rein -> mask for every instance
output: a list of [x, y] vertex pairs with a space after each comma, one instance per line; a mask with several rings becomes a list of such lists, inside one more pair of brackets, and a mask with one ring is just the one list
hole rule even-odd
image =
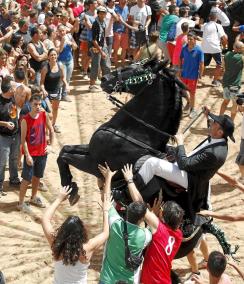
[[104, 127], [100, 127], [97, 131], [104, 130], [102, 131], [107, 131], [128, 141], [144, 149], [145, 149], [153, 154], [157, 157], [165, 158], [165, 153], [163, 153], [160, 151], [153, 148], [149, 145], [139, 140], [132, 137], [127, 134], [125, 134], [122, 132], [118, 130], [116, 130], [110, 127], [102, 126]]
[[169, 138], [174, 139], [174, 136], [169, 134], [166, 132], [162, 131], [150, 124], [145, 122], [145, 121], [135, 116], [126, 110], [121, 107], [125, 105], [124, 104], [113, 96], [110, 95], [108, 98], [113, 104], [119, 108], [130, 117], [144, 126], [148, 128], [153, 130], [161, 135]]

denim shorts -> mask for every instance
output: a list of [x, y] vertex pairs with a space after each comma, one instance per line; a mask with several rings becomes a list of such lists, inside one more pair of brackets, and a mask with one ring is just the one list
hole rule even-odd
[[32, 157], [33, 161], [33, 165], [31, 166], [29, 166], [26, 162], [26, 157], [24, 157], [24, 160], [22, 173], [21, 177], [25, 180], [27, 181], [31, 181], [33, 176], [34, 176], [38, 178], [42, 178], [44, 174], [45, 166], [46, 168], [47, 155], [45, 156], [36, 156]]
[[61, 88], [55, 92], [48, 92], [48, 97], [50, 101], [56, 100], [59, 101], [62, 99], [62, 88]]
[[134, 48], [133, 49], [141, 47], [146, 44], [147, 41], [148, 43], [148, 36], [145, 31], [137, 32], [132, 31], [131, 33], [130, 42], [130, 48]]

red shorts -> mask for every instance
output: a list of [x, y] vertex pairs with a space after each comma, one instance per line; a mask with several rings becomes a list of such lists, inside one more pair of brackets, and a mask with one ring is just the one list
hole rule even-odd
[[181, 78], [182, 82], [186, 85], [188, 90], [190, 94], [190, 95], [194, 96], [196, 92], [197, 84], [198, 80], [196, 78], [195, 80], [193, 79]]
[[86, 41], [81, 41], [80, 44], [80, 51], [83, 53], [88, 53], [88, 42]]
[[170, 42], [167, 42], [167, 46], [169, 55], [172, 62], [175, 47], [175, 44]]
[[118, 33], [114, 32], [113, 44], [113, 48], [114, 50], [118, 50], [120, 47], [125, 50], [128, 49], [128, 34], [126, 33]]

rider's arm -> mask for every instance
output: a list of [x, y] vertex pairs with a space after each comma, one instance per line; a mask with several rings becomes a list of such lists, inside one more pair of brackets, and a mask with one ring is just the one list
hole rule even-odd
[[[122, 172], [126, 181], [127, 181], [129, 192], [133, 201], [143, 202], [143, 199], [140, 193], [136, 187], [133, 181], [132, 165], [128, 165], [128, 163], [122, 170]], [[152, 234], [154, 234], [157, 230], [159, 224], [159, 220], [157, 216], [152, 212], [147, 209], [145, 216], [145, 220], [148, 225], [151, 229]]]
[[216, 158], [214, 154], [206, 150], [201, 153], [188, 157], [187, 156], [185, 152], [185, 148], [184, 145], [179, 145], [177, 148], [176, 155], [176, 159], [179, 169], [182, 170], [194, 172], [201, 170], [206, 170], [210, 168], [210, 165], [215, 165], [216, 161]]

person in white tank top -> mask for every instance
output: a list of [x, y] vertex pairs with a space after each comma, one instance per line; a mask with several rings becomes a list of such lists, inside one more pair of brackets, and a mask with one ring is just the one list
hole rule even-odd
[[71, 191], [69, 187], [62, 188], [57, 198], [46, 210], [42, 218], [42, 225], [45, 236], [46, 237], [51, 248], [52, 254], [54, 258], [54, 284], [87, 284], [87, 272], [90, 262], [90, 260], [94, 252], [103, 245], [109, 236], [108, 212], [111, 206], [110, 198], [111, 196], [111, 179], [116, 172], [112, 172], [106, 163], [106, 167], [99, 165], [99, 168], [103, 176], [105, 181], [103, 189], [103, 231], [98, 235], [91, 239], [88, 239], [86, 229], [81, 219], [77, 216], [69, 216], [59, 228], [56, 232], [51, 223], [54, 213], [62, 202], [67, 199]]

